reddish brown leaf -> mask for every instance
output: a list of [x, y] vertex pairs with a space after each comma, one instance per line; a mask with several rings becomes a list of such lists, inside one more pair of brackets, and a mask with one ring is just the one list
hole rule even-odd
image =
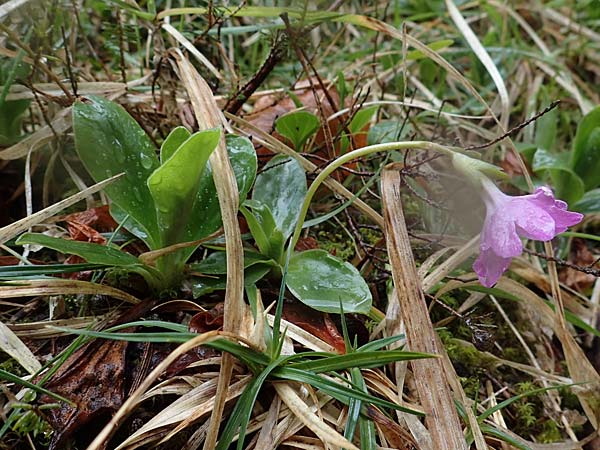
[[[122, 341], [115, 341], [101, 340], [91, 342], [77, 351], [67, 360], [44, 386], [51, 391], [67, 398], [75, 403], [74, 407], [61, 402], [60, 407], [45, 411], [46, 418], [55, 430], [50, 446], [51, 450], [61, 448], [67, 439], [71, 437], [76, 431], [98, 419], [114, 412], [122, 405], [124, 396], [125, 354], [128, 342]], [[47, 396], [41, 396], [40, 403], [56, 403], [54, 399]]]
[[223, 326], [224, 303], [219, 303], [212, 309], [195, 314], [190, 321], [189, 328], [190, 331], [196, 333], [202, 333], [215, 330], [220, 330]]
[[384, 434], [389, 446], [395, 449], [402, 450], [412, 450], [418, 447], [410, 433], [399, 425], [396, 421], [392, 420], [376, 408], [367, 404], [366, 410], [367, 416], [375, 422], [380, 430]]
[[[287, 140], [274, 131], [275, 121], [283, 115], [297, 109], [296, 103], [290, 96], [281, 94], [260, 97], [255, 103], [253, 112], [245, 119], [266, 133], [272, 135], [283, 142]], [[345, 129], [351, 118], [350, 114], [345, 114], [333, 120], [327, 122], [331, 136], [336, 143], [332, 153], [326, 141], [327, 132], [323, 126], [319, 129], [315, 138], [315, 146], [317, 150], [312, 153], [315, 155], [314, 164], [321, 165], [336, 158], [340, 154], [339, 137], [345, 133]], [[321, 106], [320, 110], [308, 80], [297, 84], [304, 86], [293, 91], [296, 100], [302, 104], [305, 110], [321, 117], [321, 112], [326, 118], [337, 112], [331, 105], [322, 89], [317, 87], [315, 92]], [[370, 127], [366, 126], [360, 133], [353, 135], [351, 139], [353, 148], [360, 148], [366, 146], [366, 131]], [[339, 104], [340, 99], [334, 85], [327, 92], [338, 110], [352, 105], [347, 101], [344, 106]], [[258, 147], [256, 152], [260, 155], [271, 155], [270, 151], [263, 147]], [[333, 174], [341, 182], [348, 173], [340, 171]], [[344, 166], [351, 169], [356, 169], [356, 163], [349, 163]]]
[[316, 311], [296, 301], [284, 303], [283, 317], [288, 321], [298, 326], [326, 342], [336, 349], [340, 353], [345, 353], [345, 345], [344, 340], [337, 328], [326, 313]]
[[91, 242], [99, 244], [106, 244], [106, 240], [100, 233], [90, 226], [75, 221], [67, 220], [67, 228], [72, 239], [78, 241]]
[[[583, 291], [592, 286], [595, 280], [594, 275], [588, 274], [571, 268], [567, 268], [560, 273], [560, 280], [568, 286], [579, 291]], [[581, 267], [587, 267], [594, 264], [596, 259], [593, 254], [589, 249], [585, 241], [581, 239], [573, 239], [572, 244], [570, 261], [574, 264]]]
[[113, 231], [118, 225], [109, 213], [109, 207], [105, 205], [100, 207], [92, 208], [85, 211], [71, 214], [65, 217], [65, 220], [89, 226], [101, 232], [106, 232]]
[[318, 249], [319, 247], [318, 243], [316, 239], [310, 236], [306, 236], [308, 237], [300, 237], [295, 247], [295, 251], [299, 252], [314, 249]]

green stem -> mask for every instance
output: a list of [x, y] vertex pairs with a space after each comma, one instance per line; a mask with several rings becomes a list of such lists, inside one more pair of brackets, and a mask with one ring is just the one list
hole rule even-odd
[[438, 152], [448, 156], [453, 156], [459, 151], [456, 149], [425, 141], [413, 141], [411, 142], [396, 142], [372, 145], [358, 149], [343, 155], [336, 159], [323, 169], [315, 179], [308, 190], [304, 201], [302, 205], [301, 212], [292, 237], [290, 248], [293, 249], [298, 241], [311, 201], [318, 188], [327, 178], [332, 173], [338, 168], [349, 161], [375, 153], [401, 150], [418, 149]]

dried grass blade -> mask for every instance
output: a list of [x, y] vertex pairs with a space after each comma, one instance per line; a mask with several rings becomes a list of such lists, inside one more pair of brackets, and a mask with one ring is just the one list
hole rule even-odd
[[[224, 310], [224, 330], [238, 335], [242, 322], [242, 315], [245, 305], [243, 299], [243, 253], [241, 235], [237, 218], [239, 197], [236, 180], [227, 153], [224, 134], [222, 134], [220, 143], [211, 156], [210, 161], [222, 216], [226, 245], [227, 267], [227, 279]], [[171, 50], [172, 57], [176, 64], [181, 79], [191, 100], [193, 109], [200, 128], [205, 129], [218, 127], [223, 129], [225, 120], [207, 83], [179, 50]], [[204, 450], [211, 450], [215, 446], [233, 367], [233, 356], [224, 353], [214, 407], [211, 416], [211, 420], [204, 445]]]
[[[408, 350], [441, 355], [445, 354], [444, 348], [439, 345], [429, 316], [427, 307], [417, 274], [404, 218], [400, 195], [401, 178], [399, 172], [385, 169], [382, 174], [382, 189], [387, 247], [395, 286], [398, 293], [401, 315], [406, 327]], [[426, 424], [431, 434], [433, 448], [441, 450], [454, 450], [467, 449], [461, 426], [449, 387], [449, 383], [444, 374], [443, 361], [437, 358], [413, 361], [412, 365], [416, 385], [423, 408], [427, 414]]]
[[0, 244], [3, 244], [20, 233], [56, 214], [60, 211], [74, 204], [99, 191], [122, 176], [124, 174], [118, 174], [67, 198], [33, 214], [0, 229]]
[[38, 372], [42, 367], [40, 363], [31, 351], [11, 329], [2, 322], [0, 322], [0, 349], [7, 353], [32, 375]]
[[357, 447], [332, 428], [324, 423], [309, 407], [298, 395], [294, 389], [286, 383], [275, 383], [274, 386], [281, 399], [299, 420], [319, 437], [323, 443], [351, 450], [359, 450]]
[[139, 299], [119, 289], [108, 286], [90, 282], [74, 280], [52, 279], [29, 280], [16, 281], [0, 286], [0, 298], [10, 298], [30, 296], [36, 296], [63, 295], [67, 294], [74, 295], [80, 294], [99, 295], [105, 295], [133, 304], [141, 303]]
[[472, 30], [452, 0], [446, 0], [446, 5], [450, 16], [453, 21], [477, 57], [486, 69], [495, 84], [499, 94], [502, 108], [500, 116], [500, 120], [501, 124], [504, 129], [508, 129], [509, 103], [509, 96], [503, 79], [496, 66], [476, 35]]
[[164, 359], [144, 380], [136, 390], [132, 393], [106, 426], [102, 430], [96, 437], [88, 447], [87, 450], [99, 450], [104, 448], [113, 434], [131, 412], [142, 396], [162, 373], [175, 361], [182, 355], [194, 348], [216, 339], [220, 334], [215, 331], [211, 331], [203, 334], [179, 346]]

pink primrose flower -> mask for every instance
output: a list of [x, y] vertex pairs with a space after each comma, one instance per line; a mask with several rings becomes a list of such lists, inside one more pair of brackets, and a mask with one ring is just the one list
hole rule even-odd
[[555, 199], [552, 190], [547, 187], [539, 187], [533, 194], [521, 196], [509, 196], [500, 191], [485, 175], [481, 180], [483, 191], [483, 196], [487, 211], [480, 241], [480, 254], [473, 266], [482, 285], [486, 287], [492, 287], [508, 267], [512, 258], [521, 255], [523, 247], [520, 237], [542, 241], [548, 241], [583, 219], [583, 214], [567, 211], [567, 204], [563, 201]]

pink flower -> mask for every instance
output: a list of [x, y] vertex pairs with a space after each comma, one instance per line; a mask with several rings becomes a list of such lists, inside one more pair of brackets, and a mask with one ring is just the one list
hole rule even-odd
[[542, 241], [548, 241], [583, 219], [583, 214], [567, 211], [567, 204], [560, 200], [556, 200], [551, 189], [547, 187], [539, 187], [533, 194], [521, 196], [510, 196], [503, 193], [485, 175], [481, 179], [483, 190], [483, 196], [487, 211], [480, 242], [480, 254], [473, 266], [482, 285], [489, 287], [493, 286], [510, 264], [512, 258], [518, 256], [522, 253], [523, 247], [520, 237]]

